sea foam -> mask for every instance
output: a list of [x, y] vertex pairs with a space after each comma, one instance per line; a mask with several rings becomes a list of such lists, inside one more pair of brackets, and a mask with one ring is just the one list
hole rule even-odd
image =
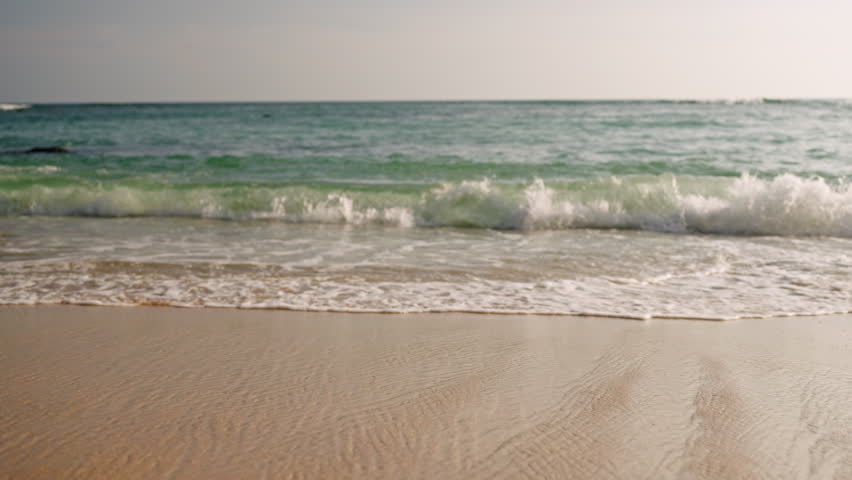
[[0, 212], [10, 215], [84, 216], [103, 217], [190, 217], [235, 220], [263, 219], [295, 223], [382, 225], [405, 227], [454, 227], [511, 230], [554, 230], [578, 228], [629, 229], [661, 232], [754, 235], [814, 235], [852, 237], [852, 191], [847, 183], [830, 184], [820, 177], [804, 178], [788, 174], [763, 179], [745, 173], [738, 178], [675, 176], [671, 175], [612, 177], [578, 181], [546, 181], [538, 179], [526, 185], [500, 184], [487, 179], [444, 184], [428, 189], [414, 189], [398, 192], [341, 187], [336, 192], [305, 186], [148, 186], [126, 185], [106, 186], [86, 184], [56, 187], [41, 185], [0, 192]]
[[0, 111], [14, 111], [27, 109], [32, 107], [28, 104], [0, 103]]

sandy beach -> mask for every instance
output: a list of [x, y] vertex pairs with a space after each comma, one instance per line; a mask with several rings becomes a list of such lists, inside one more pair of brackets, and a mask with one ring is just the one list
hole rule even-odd
[[852, 478], [852, 316], [744, 320], [735, 322], [647, 321], [549, 316], [333, 314], [215, 309], [40, 307], [0, 307], [0, 478], [727, 478]]

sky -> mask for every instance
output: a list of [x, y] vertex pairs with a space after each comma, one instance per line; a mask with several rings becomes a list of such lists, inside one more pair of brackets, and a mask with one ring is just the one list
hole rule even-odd
[[422, 0], [0, 0], [0, 102], [258, 101], [563, 99], [720, 98], [852, 98], [852, 27], [852, 2], [845, 0]]

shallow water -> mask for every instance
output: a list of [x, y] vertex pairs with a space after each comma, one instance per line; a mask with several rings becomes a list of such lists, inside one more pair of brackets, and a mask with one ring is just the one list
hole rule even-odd
[[[111, 105], [41, 105], [0, 115], [0, 303], [156, 304], [385, 312], [448, 311], [545, 313], [718, 319], [848, 312], [852, 309], [852, 189], [852, 103], [843, 100], [733, 103], [617, 102], [400, 103]], [[43, 145], [64, 145], [73, 152], [65, 155], [26, 155], [18, 152]]]

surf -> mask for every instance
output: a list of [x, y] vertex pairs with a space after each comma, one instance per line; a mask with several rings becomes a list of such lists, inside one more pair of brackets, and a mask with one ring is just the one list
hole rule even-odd
[[27, 104], [2, 103], [0, 104], [0, 111], [6, 112], [10, 111], [14, 111], [25, 110], [31, 108], [31, 105]]
[[[766, 179], [746, 173], [736, 178], [663, 175], [616, 176], [568, 181], [535, 179], [527, 183], [501, 182], [486, 178], [476, 181], [449, 182], [431, 186], [416, 185], [298, 184], [165, 184], [139, 180], [113, 184], [85, 182], [65, 179], [52, 184], [41, 181], [33, 183], [22, 182], [0, 188], [0, 211], [3, 215], [91, 217], [183, 217], [239, 221], [259, 220], [301, 223], [397, 226], [403, 228], [433, 228], [452, 227], [527, 231], [558, 230], [582, 228], [639, 230], [656, 232], [740, 235], [821, 236], [852, 237], [852, 189], [846, 182], [784, 174]], [[42, 172], [56, 173], [58, 167], [38, 166]]]

